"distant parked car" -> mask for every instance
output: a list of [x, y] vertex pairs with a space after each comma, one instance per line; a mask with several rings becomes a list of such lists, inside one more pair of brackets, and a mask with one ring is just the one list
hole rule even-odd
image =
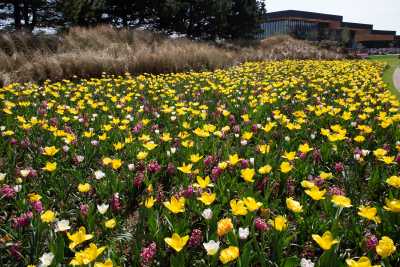
[[369, 54], [365, 52], [363, 53], [356, 53], [356, 56], [359, 58], [364, 59], [368, 58]]

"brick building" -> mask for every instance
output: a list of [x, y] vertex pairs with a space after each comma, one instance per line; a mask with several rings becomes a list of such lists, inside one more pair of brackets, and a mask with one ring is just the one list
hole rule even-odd
[[373, 48], [388, 47], [399, 45], [400, 36], [396, 36], [396, 31], [391, 31], [375, 30], [371, 24], [354, 23], [350, 22], [344, 22], [342, 16], [327, 14], [289, 10], [267, 13], [265, 22], [261, 25], [262, 31], [258, 38], [264, 38], [275, 35], [284, 34], [290, 34], [302, 39], [315, 40], [329, 40], [343, 42], [349, 47], [355, 47], [360, 45]]

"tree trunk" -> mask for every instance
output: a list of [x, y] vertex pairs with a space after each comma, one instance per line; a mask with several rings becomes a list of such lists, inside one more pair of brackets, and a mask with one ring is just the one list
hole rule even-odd
[[14, 20], [15, 29], [17, 30], [21, 30], [21, 16], [20, 1], [18, 0], [14, 0], [13, 3], [14, 8], [13, 12]]
[[29, 29], [29, 22], [30, 24], [29, 15], [29, 7], [26, 0], [23, 0], [22, 15], [23, 15], [24, 23], [24, 29], [27, 30]]

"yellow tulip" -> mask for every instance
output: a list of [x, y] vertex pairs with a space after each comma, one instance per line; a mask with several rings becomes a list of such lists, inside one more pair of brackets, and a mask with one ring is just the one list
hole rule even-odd
[[149, 209], [150, 207], [151, 209], [156, 201], [153, 196], [148, 197], [145, 201], [145, 207]]
[[201, 195], [201, 197], [196, 198], [202, 202], [202, 203], [206, 205], [210, 205], [214, 202], [216, 198], [216, 194], [214, 193], [203, 192]]
[[203, 179], [201, 176], [197, 176], [196, 179], [197, 183], [193, 185], [196, 187], [200, 187], [201, 189], [205, 189], [205, 188], [214, 186], [211, 182], [211, 180], [209, 176], [207, 176]]
[[307, 143], [303, 144], [299, 145], [299, 146], [298, 150], [303, 153], [305, 154], [313, 150], [313, 148], [312, 148], [307, 144], [309, 143]]
[[49, 156], [53, 156], [60, 150], [58, 149], [54, 146], [50, 146], [52, 147], [45, 147], [43, 153], [43, 155]]
[[280, 165], [280, 169], [282, 173], [286, 173], [290, 172], [293, 168], [293, 166], [288, 162], [282, 162]]
[[228, 160], [230, 164], [230, 165], [235, 166], [240, 160], [239, 156], [237, 155], [239, 154], [235, 154], [233, 155], [229, 155], [229, 160]]
[[192, 163], [196, 163], [202, 159], [202, 158], [203, 157], [198, 154], [193, 154], [191, 155], [190, 156], [190, 160]]
[[303, 208], [301, 204], [299, 203], [301, 202], [296, 201], [291, 197], [287, 198], [286, 199], [286, 204], [288, 208], [289, 209], [296, 213], [299, 213], [303, 211], [302, 208]]
[[377, 213], [377, 209], [374, 207], [367, 207], [361, 206], [357, 209], [359, 209], [358, 215], [369, 220], [372, 220], [379, 224], [381, 222], [380, 217], [376, 215]]
[[239, 248], [235, 246], [229, 246], [228, 248], [221, 250], [219, 258], [220, 260], [223, 264], [227, 264], [229, 262], [233, 261], [239, 257]]
[[324, 194], [325, 196], [326, 190], [322, 190], [322, 191], [317, 187], [315, 186], [308, 190], [305, 190], [305, 193], [311, 197], [312, 199], [317, 201], [323, 199], [325, 199]]
[[396, 248], [392, 239], [386, 236], [383, 236], [379, 241], [377, 247], [376, 245], [376, 250], [377, 254], [384, 258], [389, 256], [395, 252], [396, 250]]
[[113, 267], [113, 263], [111, 259], [107, 259], [104, 263], [99, 262], [95, 262], [94, 267]]
[[316, 185], [312, 182], [307, 180], [303, 180], [301, 183], [301, 186], [304, 188], [306, 188], [310, 189], [314, 187], [316, 187]]
[[390, 178], [386, 179], [386, 183], [393, 187], [398, 188], [396, 189], [400, 189], [400, 177], [398, 176], [391, 176]]
[[348, 267], [380, 267], [380, 265], [372, 265], [370, 259], [368, 257], [364, 256], [362, 256], [358, 261], [353, 259], [346, 259], [346, 263]]
[[51, 172], [55, 171], [57, 168], [57, 163], [55, 162], [46, 162], [45, 167], [41, 168], [46, 171]]
[[139, 160], [143, 160], [148, 156], [148, 152], [141, 151], [137, 154], [136, 158]]
[[272, 169], [273, 168], [269, 165], [265, 165], [261, 167], [258, 169], [258, 172], [263, 175], [266, 174], [270, 173]]
[[91, 243], [87, 248], [82, 251], [76, 252], [74, 257], [71, 261], [70, 264], [74, 266], [85, 265], [89, 264], [93, 261], [104, 251], [106, 247], [105, 246], [98, 248], [95, 244]]
[[232, 230], [233, 228], [232, 220], [229, 218], [225, 218], [220, 220], [219, 220], [217, 224], [217, 232], [218, 236], [222, 236], [226, 234]]
[[270, 220], [269, 223], [270, 224], [278, 231], [282, 231], [286, 229], [287, 227], [287, 221], [286, 217], [279, 215], [275, 217], [274, 220]]
[[320, 178], [324, 180], [325, 180], [329, 179], [333, 177], [332, 173], [328, 172], [330, 173], [328, 173], [321, 171], [319, 175]]
[[86, 230], [85, 227], [80, 227], [78, 231], [73, 234], [67, 233], [67, 235], [68, 239], [72, 241], [69, 245], [69, 247], [71, 250], [75, 248], [78, 245], [84, 242], [93, 238], [93, 235], [89, 234], [86, 234]]
[[263, 204], [261, 202], [257, 202], [254, 198], [250, 197], [247, 197], [243, 199], [244, 203], [249, 211], [252, 212], [258, 210]]
[[78, 187], [78, 191], [82, 193], [86, 193], [90, 191], [91, 189], [91, 185], [89, 183], [85, 183], [83, 184], [79, 184]]
[[193, 165], [191, 164], [185, 165], [187, 164], [183, 164], [182, 166], [177, 168], [177, 169], [186, 174], [191, 174], [192, 170], [191, 170]]
[[247, 169], [242, 169], [241, 172], [241, 177], [247, 182], [252, 182], [250, 183], [254, 182], [254, 179], [253, 178], [255, 174], [255, 170], [254, 169], [246, 168]]
[[287, 152], [285, 151], [283, 156], [281, 157], [286, 159], [288, 159], [286, 160], [293, 161], [295, 159], [297, 159], [296, 153], [295, 151]]
[[144, 144], [143, 143], [143, 147], [144, 147], [148, 150], [150, 151], [157, 147], [158, 145], [151, 141], [148, 142]]
[[337, 206], [344, 208], [344, 207], [347, 208], [352, 206], [351, 204], [351, 200], [348, 198], [344, 196], [340, 195], [334, 195], [331, 201]]
[[185, 211], [185, 199], [184, 197], [180, 197], [178, 200], [175, 196], [172, 196], [170, 201], [163, 202], [164, 206], [169, 209], [172, 213], [180, 213]]
[[114, 159], [111, 161], [111, 165], [114, 170], [116, 170], [120, 168], [122, 164], [122, 161], [119, 159]]
[[188, 235], [181, 237], [176, 233], [175, 233], [170, 237], [164, 238], [164, 241], [171, 247], [176, 251], [179, 252], [181, 251], [188, 241], [189, 240], [189, 236]]
[[43, 213], [42, 213], [40, 217], [42, 222], [49, 223], [54, 222], [56, 217], [55, 213], [53, 211], [49, 210], [48, 210]]
[[400, 200], [398, 199], [391, 199], [393, 200], [386, 199], [386, 206], [384, 206], [384, 209], [391, 212], [399, 213], [400, 211]]
[[105, 223], [105, 227], [111, 229], [115, 227], [117, 222], [116, 221], [114, 218], [113, 219], [107, 220]]
[[381, 160], [379, 161], [385, 162], [383, 163], [390, 165], [388, 164], [393, 164], [397, 163], [393, 160], [395, 160], [395, 156], [384, 156], [378, 160]]
[[330, 250], [333, 245], [339, 243], [339, 241], [335, 239], [334, 239], [330, 231], [326, 231], [323, 235], [322, 237], [316, 234], [313, 234], [312, 237], [315, 242], [324, 250]]
[[238, 200], [232, 199], [230, 202], [231, 212], [232, 210], [233, 215], [239, 216], [242, 215], [246, 215], [248, 212], [247, 207], [246, 209], [244, 201], [240, 200]]

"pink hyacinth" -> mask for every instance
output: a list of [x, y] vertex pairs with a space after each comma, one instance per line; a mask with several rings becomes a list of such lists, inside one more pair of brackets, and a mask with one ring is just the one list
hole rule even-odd
[[218, 167], [214, 167], [212, 170], [211, 175], [212, 180], [215, 182], [220, 175], [221, 175], [223, 171], [222, 169]]
[[24, 213], [18, 217], [13, 218], [12, 223], [13, 228], [18, 229], [22, 228], [26, 226], [30, 223], [32, 216], [33, 218], [33, 214], [31, 211], [27, 211], [29, 212]]
[[82, 216], [86, 217], [89, 211], [89, 206], [86, 204], [81, 204], [80, 207], [80, 212]]
[[268, 230], [268, 225], [265, 220], [259, 217], [257, 217], [254, 221], [256, 229], [262, 232]]
[[208, 166], [212, 165], [214, 161], [214, 157], [211, 155], [207, 155], [204, 160], [205, 161], [203, 161], [206, 166]]
[[122, 207], [119, 195], [118, 193], [115, 193], [112, 198], [111, 203], [111, 207], [114, 212], [119, 211]]
[[157, 161], [153, 160], [149, 162], [147, 166], [147, 170], [151, 173], [157, 173], [161, 170], [161, 166], [159, 165]]
[[344, 167], [343, 163], [339, 162], [335, 163], [335, 164], [334, 168], [337, 173], [339, 173], [343, 172], [344, 168]]
[[147, 246], [148, 247], [143, 247], [140, 254], [141, 260], [141, 264], [143, 267], [147, 266], [151, 266], [150, 265], [153, 260], [155, 256], [157, 251], [157, 247], [154, 241]]
[[42, 202], [40, 200], [38, 201], [34, 201], [30, 203], [32, 207], [36, 212], [40, 213], [44, 210]]
[[134, 183], [135, 188], [140, 188], [143, 182], [145, 177], [144, 174], [145, 173], [139, 172], [138, 172], [134, 179], [133, 185]]
[[329, 193], [332, 195], [345, 195], [345, 194], [344, 190], [336, 186], [333, 186], [329, 187]]
[[0, 194], [2, 198], [9, 199], [14, 198], [16, 195], [16, 191], [9, 185], [4, 185], [4, 186], [0, 188]]
[[176, 172], [176, 168], [174, 164], [172, 163], [168, 163], [167, 170], [167, 174], [170, 176], [174, 175]]

